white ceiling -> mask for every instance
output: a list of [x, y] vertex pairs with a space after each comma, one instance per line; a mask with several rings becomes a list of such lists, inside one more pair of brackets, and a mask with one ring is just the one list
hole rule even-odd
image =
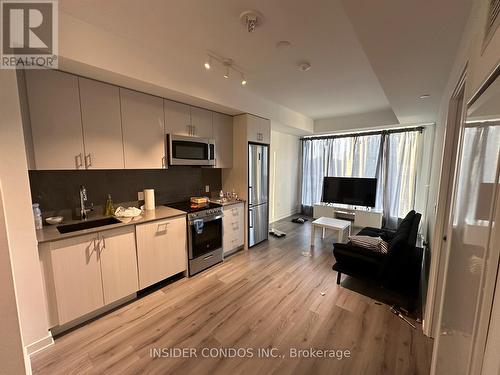
[[[131, 41], [159, 56], [158, 61], [147, 60], [147, 66], [161, 66], [166, 74], [182, 75], [191, 86], [199, 85], [198, 90], [210, 91], [212, 85], [227, 85], [227, 90], [241, 90], [237, 79], [229, 83], [221, 83], [221, 72], [204, 72], [202, 67], [206, 50], [212, 50], [220, 55], [231, 58], [247, 72], [248, 85], [244, 88], [261, 97], [280, 104], [314, 119], [393, 110], [400, 122], [410, 116], [413, 122], [427, 122], [435, 119], [440, 96], [446, 82], [466, 20], [471, 0], [408, 1], [400, 0], [344, 0], [345, 10], [340, 0], [315, 0], [306, 2], [295, 0], [209, 0], [174, 1], [170, 0], [60, 0], [60, 9], [67, 14], [112, 34]], [[266, 22], [253, 33], [248, 33], [240, 23], [239, 14], [246, 9], [257, 9], [265, 15]], [[274, 45], [281, 40], [289, 40], [293, 45], [286, 51], [277, 50]], [[312, 68], [309, 72], [301, 72], [295, 67], [302, 60], [310, 61]], [[424, 106], [416, 97], [422, 93], [429, 93], [433, 95]], [[200, 74], [213, 75], [200, 80]]]

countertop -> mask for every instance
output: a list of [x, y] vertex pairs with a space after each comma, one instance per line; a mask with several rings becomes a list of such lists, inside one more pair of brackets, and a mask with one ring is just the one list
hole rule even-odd
[[226, 206], [232, 205], [240, 203], [245, 203], [245, 200], [230, 200], [222, 202], [220, 200], [216, 199], [211, 199], [210, 202], [222, 205], [223, 207]]
[[[186, 212], [172, 208], [163, 206], [158, 206], [155, 210], [145, 211], [139, 216], [132, 218], [117, 218], [122, 222], [109, 225], [62, 234], [57, 229], [57, 225], [49, 225], [44, 223], [43, 229], [36, 230], [36, 234], [38, 243], [50, 242], [64, 239], [113, 229], [130, 225], [135, 225], [157, 220], [187, 215]], [[100, 219], [106, 217], [103, 215], [95, 214], [91, 214], [88, 221]], [[65, 221], [61, 225], [78, 223], [81, 221], [75, 220]]]

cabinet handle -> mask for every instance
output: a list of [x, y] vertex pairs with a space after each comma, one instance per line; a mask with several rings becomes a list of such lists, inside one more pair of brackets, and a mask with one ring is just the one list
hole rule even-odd
[[157, 232], [166, 232], [168, 228], [169, 223], [160, 223], [162, 224], [158, 224], [157, 228]]
[[193, 131], [192, 135], [195, 136], [196, 132], [196, 126], [192, 126], [193, 130]]
[[84, 166], [83, 165], [82, 153], [80, 153], [75, 156], [75, 160], [76, 168], [78, 169]]
[[92, 160], [90, 152], [89, 154], [85, 156], [85, 162], [86, 168], [88, 168], [92, 166]]
[[163, 156], [161, 161], [162, 165], [162, 168], [166, 168], [166, 158], [167, 157]]

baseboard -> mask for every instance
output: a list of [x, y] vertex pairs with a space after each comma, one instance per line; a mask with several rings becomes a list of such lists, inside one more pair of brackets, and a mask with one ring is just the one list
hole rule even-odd
[[278, 221], [293, 215], [299, 213], [300, 210], [297, 208], [287, 213], [283, 214], [280, 215], [272, 219], [274, 220], [270, 222], [273, 223], [277, 221]]
[[49, 332], [47, 336], [31, 344], [26, 346], [26, 351], [29, 357], [36, 353], [52, 345], [53, 345], [54, 341], [51, 333]]

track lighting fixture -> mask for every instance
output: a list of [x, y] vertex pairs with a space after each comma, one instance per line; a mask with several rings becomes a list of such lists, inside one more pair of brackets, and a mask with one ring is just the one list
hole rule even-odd
[[237, 65], [236, 65], [232, 59], [222, 57], [208, 50], [207, 54], [207, 58], [205, 61], [204, 66], [206, 70], [211, 70], [215, 66], [217, 69], [217, 66], [211, 63], [215, 62], [219, 63], [224, 71], [223, 76], [225, 79], [229, 79], [231, 75], [231, 70], [235, 71], [235, 72], [240, 74], [241, 78], [240, 84], [244, 87], [247, 83], [243, 70]]

